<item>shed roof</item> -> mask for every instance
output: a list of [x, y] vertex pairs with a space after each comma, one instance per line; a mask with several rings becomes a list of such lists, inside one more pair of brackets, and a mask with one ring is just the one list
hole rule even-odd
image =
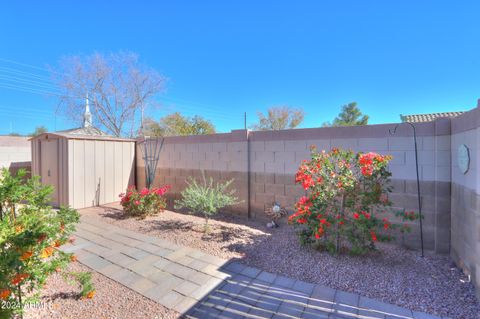
[[423, 122], [429, 122], [433, 121], [437, 118], [451, 118], [456, 117], [464, 113], [466, 113], [462, 111], [458, 111], [460, 112], [446, 112], [436, 113], [420, 114], [404, 115], [400, 115], [402, 122], [418, 123]]
[[109, 135], [95, 127], [91, 126], [92, 127], [83, 127], [53, 132], [49, 132], [43, 133], [31, 138], [31, 140], [47, 135], [51, 135], [59, 137], [63, 137], [69, 139], [82, 139], [95, 140], [118, 141], [135, 141], [134, 139], [115, 137]]

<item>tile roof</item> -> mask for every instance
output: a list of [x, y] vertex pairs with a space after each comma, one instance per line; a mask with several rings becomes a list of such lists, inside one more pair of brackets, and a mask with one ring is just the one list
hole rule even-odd
[[437, 118], [443, 118], [441, 117], [452, 118], [458, 116], [464, 113], [466, 113], [462, 111], [458, 111], [460, 112], [446, 112], [438, 113], [420, 114], [404, 115], [400, 115], [402, 122], [409, 122], [414, 123], [425, 122], [429, 122], [433, 121]]

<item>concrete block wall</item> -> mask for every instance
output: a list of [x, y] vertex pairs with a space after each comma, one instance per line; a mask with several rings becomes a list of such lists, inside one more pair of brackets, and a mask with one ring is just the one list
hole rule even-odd
[[[234, 178], [232, 186], [236, 191], [236, 196], [243, 202], [230, 208], [230, 212], [246, 216], [248, 209], [247, 197], [248, 189], [248, 166], [247, 140], [246, 131], [238, 130], [230, 133], [199, 136], [173, 137], [165, 137], [160, 154], [154, 186], [169, 184], [172, 188], [168, 195], [169, 208], [173, 206], [173, 200], [180, 198], [180, 193], [187, 185], [186, 180], [190, 177], [200, 180], [205, 176], [207, 180], [212, 177], [215, 181], [226, 181]], [[145, 165], [142, 156], [142, 143], [137, 143], [136, 159], [137, 165], [137, 187], [144, 187], [146, 182], [145, 175]]]
[[[452, 120], [451, 151], [451, 172], [452, 176], [451, 183], [452, 187], [451, 206], [451, 255], [457, 265], [463, 269], [466, 274], [470, 275], [475, 285], [477, 291], [477, 295], [480, 299], [480, 189], [479, 172], [480, 158], [479, 154], [480, 150], [480, 100], [478, 107]], [[465, 174], [459, 169], [457, 156], [458, 148], [463, 144], [469, 148], [470, 160], [469, 170]]]
[[[310, 146], [314, 145], [320, 150], [328, 150], [334, 147], [364, 152], [371, 151], [394, 156], [390, 166], [394, 190], [390, 197], [396, 209], [418, 211], [415, 157], [412, 128], [405, 124], [398, 127], [396, 134], [392, 136], [388, 131], [395, 128], [395, 124], [356, 127], [302, 129], [273, 132], [250, 132], [250, 167], [252, 188], [251, 199], [251, 217], [262, 218], [264, 209], [275, 201], [293, 211], [295, 201], [305, 193], [301, 186], [294, 184], [294, 175], [301, 161], [310, 158]], [[449, 253], [450, 239], [450, 120], [441, 119], [431, 123], [417, 124], [417, 141], [422, 207], [424, 218], [424, 248], [442, 253]], [[420, 229], [417, 222], [410, 223], [412, 232], [401, 239], [409, 247], [420, 248]]]
[[[277, 201], [291, 211], [299, 197], [305, 194], [304, 190], [294, 182], [295, 173], [302, 160], [310, 158], [310, 145], [316, 145], [318, 149], [330, 149], [336, 147], [366, 152], [372, 151], [393, 156], [390, 168], [393, 174], [392, 184], [394, 188], [391, 198], [397, 208], [418, 211], [416, 183], [415, 156], [412, 129], [406, 125], [399, 126], [394, 137], [388, 131], [394, 128], [395, 124], [355, 127], [299, 129], [269, 132], [248, 132], [240, 130], [224, 134], [165, 138], [158, 165], [154, 185], [170, 184], [173, 188], [169, 195], [170, 206], [186, 186], [186, 177], [201, 178], [203, 172], [207, 178], [212, 177], [216, 180], [235, 179], [234, 186], [237, 191], [237, 196], [244, 202], [231, 209], [237, 214], [263, 220], [267, 218], [264, 213], [265, 208]], [[425, 248], [448, 254], [450, 241], [450, 120], [439, 120], [434, 122], [417, 125], [419, 163], [424, 221], [424, 230]], [[142, 158], [141, 144], [137, 143], [137, 184], [140, 188], [145, 185], [144, 162]], [[413, 232], [403, 239], [409, 247], [418, 248], [420, 244], [420, 233], [418, 223], [411, 223]]]
[[31, 169], [31, 146], [30, 142], [27, 137], [11, 136], [0, 136], [0, 168], [7, 168], [13, 173], [19, 170], [17, 169], [24, 168], [30, 171]]

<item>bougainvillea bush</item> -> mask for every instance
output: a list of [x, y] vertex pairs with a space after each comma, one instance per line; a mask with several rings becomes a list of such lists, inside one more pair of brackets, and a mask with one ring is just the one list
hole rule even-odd
[[168, 184], [160, 188], [144, 188], [140, 191], [136, 191], [135, 186], [130, 186], [125, 193], [121, 193], [119, 196], [121, 200], [121, 204], [125, 213], [132, 216], [136, 216], [142, 218], [162, 212], [166, 206], [166, 200], [164, 196], [166, 192], [171, 188]]
[[289, 222], [297, 226], [301, 242], [305, 244], [313, 244], [330, 252], [335, 253], [347, 251], [353, 254], [363, 254], [375, 248], [375, 242], [392, 240], [395, 231], [410, 231], [407, 226], [394, 223], [388, 218], [388, 214], [397, 214], [401, 220], [413, 220], [419, 217], [415, 212], [407, 212], [395, 213], [391, 208], [391, 203], [388, 198], [388, 194], [391, 190], [389, 183], [391, 174], [388, 170], [388, 164], [392, 157], [373, 153], [360, 153], [334, 148], [328, 152], [323, 151], [319, 152], [312, 146], [311, 160], [304, 160], [296, 173], [296, 182], [302, 185], [306, 192], [306, 196], [301, 197], [295, 206], [296, 212], [289, 217]]
[[62, 208], [54, 211], [48, 204], [52, 188], [41, 184], [38, 177], [25, 180], [26, 171], [20, 170], [14, 177], [5, 168], [0, 174], [0, 318], [8, 318], [22, 313], [23, 308], [37, 301], [39, 293], [49, 275], [54, 271], [59, 272], [70, 279], [77, 279], [82, 286], [82, 296], [89, 298], [93, 297], [94, 292], [88, 273], [69, 273], [63, 270], [71, 260], [75, 260], [75, 255], [61, 251], [59, 247], [72, 240], [70, 236], [75, 229], [75, 225], [79, 220], [78, 212], [69, 208]]

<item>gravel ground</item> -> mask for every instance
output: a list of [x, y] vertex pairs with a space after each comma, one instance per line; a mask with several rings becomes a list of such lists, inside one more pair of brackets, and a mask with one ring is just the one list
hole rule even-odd
[[473, 286], [451, 260], [449, 256], [435, 255], [431, 254], [421, 258], [417, 251], [410, 251], [391, 244], [379, 244], [379, 251], [363, 257], [343, 256], [330, 256], [329, 254], [302, 247], [297, 240], [293, 227], [285, 225], [273, 230], [266, 228], [263, 223], [227, 216], [222, 216], [210, 221], [211, 231], [208, 235], [202, 233], [204, 218], [168, 211], [164, 212], [157, 216], [141, 220], [133, 218], [124, 218], [121, 210], [109, 208], [100, 214], [85, 213], [117, 226], [170, 240], [181, 245], [197, 248], [213, 255], [229, 259], [238, 258], [242, 262], [268, 271], [354, 293], [411, 309], [453, 318], [480, 318], [480, 306], [476, 299]]
[[[178, 313], [167, 309], [153, 301], [96, 272], [92, 272], [92, 280], [96, 290], [96, 293], [93, 299], [79, 299], [78, 296], [80, 290], [78, 286], [73, 286], [65, 282], [60, 274], [55, 274], [50, 276], [45, 287], [42, 291], [41, 303], [46, 307], [40, 307], [36, 309], [32, 308], [27, 309], [24, 317], [25, 319], [50, 318], [99, 318], [119, 318], [151, 319], [155, 318], [160, 319], [178, 318]], [[69, 270], [74, 271], [91, 271], [89, 268], [78, 263], [74, 263], [69, 266]]]

